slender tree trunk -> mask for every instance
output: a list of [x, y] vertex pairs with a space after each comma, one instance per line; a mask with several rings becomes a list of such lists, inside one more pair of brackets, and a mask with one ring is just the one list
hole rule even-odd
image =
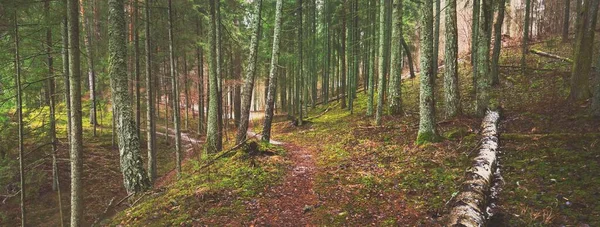
[[248, 60], [248, 66], [245, 74], [241, 98], [242, 98], [241, 113], [240, 123], [238, 127], [236, 138], [236, 144], [239, 144], [245, 141], [249, 122], [250, 110], [251, 103], [255, 77], [257, 66], [256, 64], [257, 60], [259, 40], [259, 36], [261, 23], [261, 16], [262, 0], [258, 0], [254, 2], [255, 6], [254, 14], [255, 18], [252, 26], [253, 30], [253, 34], [251, 39], [250, 48], [250, 52]]
[[524, 25], [522, 41], [522, 50], [521, 63], [522, 73], [525, 74], [526, 66], [526, 57], [528, 50], [529, 30], [530, 24], [531, 0], [526, 0], [526, 4], [524, 21]]
[[64, 3], [63, 14], [63, 19], [61, 25], [61, 35], [62, 45], [61, 50], [62, 60], [63, 74], [65, 91], [65, 95], [67, 126], [67, 133], [66, 137], [67, 137], [68, 144], [71, 144], [70, 137], [72, 121], [70, 117], [71, 104], [70, 103], [70, 75], [69, 70], [70, 66], [69, 62], [68, 29], [68, 12], [66, 9], [68, 4], [67, 0], [62, 0], [62, 3]]
[[145, 86], [147, 111], [146, 112], [147, 123], [146, 124], [147, 141], [148, 161], [147, 163], [148, 167], [148, 177], [151, 184], [155, 180], [157, 173], [156, 146], [156, 128], [154, 116], [155, 116], [154, 107], [154, 96], [152, 87], [154, 80], [152, 76], [152, 53], [150, 25], [151, 16], [150, 5], [150, 0], [144, 0], [145, 8], [145, 20], [144, 24], [145, 28], [145, 48], [146, 52], [145, 57], [146, 63], [145, 67], [146, 73], [146, 82]]
[[569, 36], [570, 15], [570, 10], [571, 0], [564, 0], [564, 10], [563, 21], [562, 38], [562, 42], [564, 43], [568, 42]]
[[183, 57], [183, 75], [184, 79], [183, 84], [184, 88], [185, 104], [184, 112], [185, 116], [184, 126], [185, 130], [189, 130], [189, 108], [190, 104], [189, 99], [188, 77], [187, 58], [187, 54], [184, 50]]
[[[52, 30], [49, 26], [46, 30], [46, 47], [48, 70], [48, 74], [47, 89], [49, 93], [50, 109], [50, 124], [48, 133], [52, 147], [52, 189], [57, 192], [59, 215], [61, 226], [64, 226], [63, 220], [62, 205], [61, 194], [58, 171], [57, 160], [57, 147], [58, 143], [56, 135], [56, 103], [55, 90], [54, 67], [54, 60], [52, 54], [53, 49], [52, 36]], [[44, 0], [45, 15], [45, 19], [49, 20], [50, 16], [50, 0]], [[20, 84], [19, 89], [20, 91]]]
[[21, 222], [21, 226], [25, 227], [27, 222], [26, 215], [25, 201], [26, 197], [25, 194], [26, 190], [25, 185], [24, 159], [24, 126], [22, 108], [23, 110], [22, 97], [21, 74], [19, 47], [20, 42], [19, 37], [18, 13], [15, 8], [14, 20], [14, 24], [15, 56], [15, 69], [16, 73], [15, 77], [15, 81], [17, 97], [17, 109], [18, 127], [19, 167], [20, 189], [20, 200]]
[[[203, 52], [202, 47], [198, 44], [196, 48], [197, 56], [197, 69], [198, 81], [197, 85], [198, 97], [198, 134], [201, 134], [204, 130], [205, 115], [204, 100], [204, 73]], [[200, 37], [201, 33], [201, 26], [200, 16], [197, 19], [197, 36]]]
[[409, 47], [404, 38], [403, 37], [401, 41], [407, 57], [407, 62], [409, 66], [410, 76], [411, 80], [412, 79], [416, 77], [412, 55]]
[[505, 0], [498, 0], [498, 12], [496, 22], [494, 26], [494, 40], [493, 53], [491, 67], [491, 73], [492, 85], [496, 85], [499, 84], [499, 69], [498, 67], [501, 50], [502, 36], [502, 29], [505, 13]]
[[181, 146], [180, 111], [180, 103], [179, 99], [180, 97], [179, 90], [178, 77], [176, 71], [174, 52], [175, 50], [174, 46], [173, 29], [173, 17], [172, 0], [168, 0], [168, 24], [169, 28], [168, 32], [169, 38], [169, 49], [170, 69], [170, 73], [172, 90], [173, 118], [175, 133], [175, 143], [176, 165], [176, 169], [178, 178], [182, 177], [181, 176], [181, 162], [182, 158], [181, 153]]
[[270, 141], [271, 133], [271, 127], [275, 105], [276, 86], [277, 82], [276, 79], [277, 68], [279, 56], [279, 50], [280, 36], [283, 1], [281, 0], [277, 0], [276, 6], [275, 25], [274, 29], [273, 42], [272, 55], [269, 74], [269, 81], [267, 97], [267, 104], [265, 112], [265, 119], [263, 127], [263, 135], [262, 140], [268, 142]]
[[377, 10], [378, 12], [377, 4], [377, 0], [370, 0], [370, 6], [371, 10], [369, 12], [369, 16], [371, 25], [370, 30], [370, 35], [371, 37], [369, 55], [370, 55], [369, 59], [368, 76], [368, 94], [367, 111], [366, 116], [373, 116], [374, 106], [375, 82], [375, 58], [378, 52], [377, 40], [377, 36], [376, 27], [378, 22], [377, 19]]
[[298, 47], [297, 52], [298, 50], [298, 55], [299, 61], [297, 65], [297, 70], [298, 70], [296, 83], [295, 90], [295, 98], [296, 110], [298, 114], [297, 118], [297, 122], [300, 127], [303, 123], [302, 90], [304, 85], [303, 82], [303, 44], [302, 46], [303, 38], [303, 19], [302, 12], [303, 4], [302, 0], [297, 0], [298, 8], [297, 16], [298, 30], [297, 39]]
[[70, 142], [71, 179], [71, 226], [81, 226], [83, 217], [83, 208], [81, 198], [83, 197], [82, 192], [81, 178], [83, 162], [82, 157], [83, 150], [82, 131], [82, 118], [81, 95], [81, 75], [80, 60], [79, 29], [79, 4], [78, 0], [67, 0], [68, 4], [67, 8], [68, 14], [68, 33], [69, 55], [69, 60], [70, 100], [71, 105], [70, 114], [71, 121]]
[[420, 34], [421, 44], [420, 43], [421, 55], [420, 98], [420, 112], [419, 129], [416, 144], [419, 145], [437, 141], [439, 137], [437, 133], [435, 115], [434, 84], [435, 75], [433, 73], [433, 41], [433, 0], [425, 0], [424, 4], [421, 7], [421, 27], [422, 29]]
[[378, 68], [379, 77], [378, 94], [377, 100], [376, 119], [376, 125], [381, 125], [382, 118], [383, 112], [384, 99], [385, 83], [385, 61], [385, 47], [386, 39], [385, 41], [386, 27], [386, 16], [387, 12], [386, 5], [387, 7], [390, 0], [380, 0], [380, 4], [379, 7], [380, 11], [379, 18], [379, 45]]
[[490, 72], [489, 67], [490, 43], [493, 15], [492, 11], [493, 11], [491, 2], [487, 1], [482, 1], [482, 6], [480, 19], [478, 48], [477, 67], [478, 70], [476, 80], [476, 87], [477, 87], [475, 112], [479, 117], [484, 115], [489, 103], [489, 91], [491, 86], [492, 80], [489, 73]]
[[89, 94], [90, 98], [90, 104], [89, 121], [93, 128], [93, 135], [96, 136], [96, 128], [97, 124], [96, 117], [97, 113], [96, 108], [96, 101], [95, 78], [95, 69], [94, 58], [92, 28], [90, 24], [88, 16], [86, 16], [86, 8], [82, 0], [80, 0], [80, 6], [82, 14], [83, 23], [82, 28], [84, 35], [84, 43], [86, 50], [88, 69]]
[[438, 72], [439, 50], [440, 31], [441, 13], [442, 12], [441, 5], [441, 0], [435, 0], [435, 9], [434, 14], [435, 20], [434, 29], [433, 40], [434, 38], [433, 57], [433, 61], [432, 66], [434, 71], [433, 72], [434, 77], [437, 77]]
[[139, 0], [133, 0], [133, 32], [134, 38], [133, 36], [134, 54], [134, 76], [136, 104], [135, 115], [137, 133], [137, 137], [141, 139], [141, 101], [140, 95], [141, 97], [140, 82], [140, 57], [138, 20], [139, 16], [139, 9], [138, 5]]
[[221, 135], [218, 131], [218, 101], [220, 98], [218, 94], [218, 73], [217, 66], [218, 62], [217, 49], [217, 14], [218, 0], [210, 0], [210, 12], [211, 16], [210, 29], [211, 27], [210, 48], [211, 53], [210, 60], [209, 89], [208, 111], [207, 118], [206, 147], [207, 154], [212, 154], [220, 151]]
[[401, 41], [403, 34], [402, 28], [403, 24], [402, 19], [403, 14], [402, 9], [403, 5], [402, 0], [394, 0], [393, 10], [393, 27], [392, 46], [391, 73], [390, 77], [389, 102], [390, 114], [395, 115], [400, 115], [402, 112], [402, 104], [401, 89], [402, 81], [401, 83], [402, 71], [402, 50]]
[[460, 114], [460, 96], [458, 84], [458, 39], [457, 16], [457, 0], [448, 0], [445, 17], [446, 18], [445, 23], [445, 63], [444, 86], [446, 117], [454, 117]]
[[[471, 63], [475, 68], [476, 64], [476, 52], [478, 35], [479, 27], [478, 29], [479, 24], [480, 4], [480, 0], [473, 0], [472, 12], [472, 16], [471, 37]], [[475, 72], [476, 70], [477, 69], [472, 70]]]

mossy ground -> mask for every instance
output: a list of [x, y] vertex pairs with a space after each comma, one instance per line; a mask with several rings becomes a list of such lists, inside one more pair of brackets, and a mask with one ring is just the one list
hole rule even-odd
[[[600, 120], [588, 115], [588, 100], [579, 102], [571, 102], [567, 100], [570, 86], [570, 64], [559, 61], [530, 54], [528, 58], [528, 66], [539, 70], [528, 70], [524, 76], [516, 71], [504, 71], [501, 80], [501, 85], [495, 94], [504, 110], [504, 118], [501, 125], [501, 142], [503, 153], [501, 160], [504, 178], [506, 182], [498, 204], [501, 209], [500, 215], [494, 219], [495, 226], [572, 226], [579, 225], [600, 226], [600, 180], [598, 173], [600, 173]], [[571, 43], [562, 45], [558, 39], [551, 39], [535, 44], [533, 48], [567, 57], [572, 57]], [[503, 55], [503, 65], [518, 65], [518, 49], [508, 49]]]

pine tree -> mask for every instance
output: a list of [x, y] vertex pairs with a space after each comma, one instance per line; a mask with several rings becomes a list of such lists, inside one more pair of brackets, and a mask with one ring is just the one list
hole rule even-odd
[[494, 38], [493, 53], [491, 67], [491, 75], [492, 85], [496, 85], [499, 84], [499, 61], [501, 49], [502, 35], [502, 29], [505, 13], [505, 0], [498, 0], [497, 5], [498, 3], [498, 10], [496, 22], [494, 26]]
[[150, 182], [153, 182], [156, 177], [157, 171], [156, 148], [156, 128], [154, 106], [154, 93], [152, 88], [154, 80], [152, 75], [152, 63], [153, 65], [152, 51], [150, 25], [151, 12], [150, 9], [150, 0], [144, 0], [145, 10], [145, 19], [144, 23], [145, 29], [145, 51], [146, 49], [145, 57], [146, 63], [145, 68], [146, 72], [146, 90], [145, 88], [146, 96], [146, 107], [147, 105], [146, 118], [147, 121], [146, 126], [147, 140], [148, 162], [148, 177]]
[[211, 54], [210, 59], [209, 88], [209, 95], [208, 106], [207, 121], [206, 144], [206, 151], [209, 155], [220, 151], [220, 145], [222, 137], [218, 130], [218, 117], [219, 113], [218, 108], [219, 97], [218, 90], [218, 73], [217, 66], [218, 62], [217, 49], [217, 14], [218, 0], [210, 0], [210, 14], [211, 18], [210, 27], [211, 31], [210, 36], [210, 50]]
[[386, 24], [387, 10], [386, 8], [389, 4], [389, 0], [380, 0], [380, 4], [379, 7], [380, 11], [379, 18], [379, 36], [378, 71], [379, 75], [378, 94], [377, 99], [376, 120], [376, 125], [381, 125], [381, 120], [383, 113], [384, 98], [386, 70], [385, 69], [385, 61], [386, 63], [385, 54], [386, 50], [385, 48], [386, 38], [385, 40], [386, 28], [387, 28]]
[[143, 167], [143, 163], [140, 154], [140, 140], [137, 134], [136, 124], [131, 105], [131, 98], [128, 89], [128, 83], [126, 59], [125, 19], [124, 10], [124, 0], [109, 0], [109, 16], [108, 23], [109, 43], [108, 47], [109, 51], [109, 74], [111, 81], [111, 96], [115, 111], [117, 133], [121, 167], [125, 188], [128, 193], [138, 193], [147, 190], [150, 186], [148, 176]]

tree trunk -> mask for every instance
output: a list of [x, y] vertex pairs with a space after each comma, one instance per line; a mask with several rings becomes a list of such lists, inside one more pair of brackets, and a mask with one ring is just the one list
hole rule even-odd
[[152, 49], [151, 42], [150, 23], [151, 13], [149, 0], [144, 0], [145, 8], [145, 37], [146, 63], [145, 67], [146, 73], [146, 82], [145, 86], [147, 111], [146, 112], [147, 123], [146, 124], [147, 141], [148, 161], [147, 163], [148, 167], [148, 177], [151, 184], [155, 180], [157, 173], [156, 143], [156, 131], [154, 105], [154, 96], [152, 87], [154, 80], [152, 76]]
[[437, 141], [439, 137], [437, 133], [435, 117], [434, 83], [435, 76], [432, 63], [433, 51], [433, 0], [425, 0], [425, 4], [421, 6], [421, 36], [420, 52], [421, 58], [420, 95], [420, 110], [419, 129], [416, 144], [419, 145]]
[[378, 52], [377, 39], [377, 34], [376, 30], [378, 21], [377, 20], [377, 0], [370, 0], [370, 5], [369, 20], [371, 24], [370, 28], [370, 35], [371, 37], [369, 55], [370, 55], [369, 59], [368, 86], [368, 96], [367, 109], [366, 116], [373, 116], [374, 106], [375, 82], [375, 58]]
[[341, 74], [340, 78], [341, 82], [340, 87], [340, 94], [342, 95], [341, 104], [341, 108], [344, 109], [346, 108], [346, 89], [347, 68], [346, 47], [346, 27], [347, 29], [346, 20], [346, 6], [345, 2], [343, 3], [342, 4], [342, 19], [341, 38], [340, 36], [341, 43], [341, 47], [339, 55], [341, 58], [341, 68], [340, 70]]
[[70, 140], [71, 181], [71, 226], [81, 226], [83, 217], [83, 208], [81, 198], [83, 197], [82, 192], [81, 178], [83, 162], [82, 157], [83, 146], [82, 135], [82, 118], [81, 95], [81, 80], [80, 57], [79, 32], [79, 4], [78, 0], [67, 0], [68, 4], [67, 8], [68, 14], [68, 33], [69, 57], [70, 103], [71, 107], [70, 112], [71, 123]]
[[137, 136], [137, 132], [136, 125], [131, 105], [131, 98], [128, 92], [128, 84], [126, 56], [125, 22], [124, 7], [123, 0], [109, 0], [109, 17], [108, 21], [109, 41], [109, 76], [111, 80], [111, 94], [116, 116], [116, 123], [121, 169], [123, 176], [124, 186], [128, 193], [137, 193], [145, 191], [151, 186], [146, 172], [143, 167], [143, 163], [140, 154], [140, 140]]
[[497, 112], [488, 111], [482, 123], [482, 138], [478, 156], [474, 159], [472, 167], [467, 172], [465, 181], [463, 183], [466, 187], [458, 193], [454, 200], [454, 205], [451, 210], [449, 216], [449, 221], [447, 226], [486, 226], [487, 217], [486, 212], [490, 198], [490, 188], [494, 185], [493, 183], [497, 167], [498, 132], [497, 127], [499, 116]]
[[88, 69], [89, 94], [90, 100], [90, 104], [89, 121], [93, 128], [93, 135], [96, 136], [96, 128], [97, 124], [96, 117], [97, 114], [96, 107], [95, 72], [94, 56], [92, 34], [93, 34], [92, 27], [90, 24], [88, 16], [86, 16], [86, 8], [82, 0], [80, 0], [80, 6], [83, 20], [82, 27], [84, 35], [84, 43], [86, 50]]
[[526, 0], [526, 4], [524, 21], [524, 25], [522, 41], [522, 52], [521, 61], [522, 73], [525, 74], [526, 66], [526, 57], [528, 50], [529, 31], [530, 23], [530, 22], [531, 0]]
[[501, 50], [502, 36], [502, 29], [505, 13], [505, 5], [506, 7], [505, 0], [498, 0], [498, 12], [496, 22], [494, 26], [494, 40], [493, 53], [491, 67], [491, 73], [492, 85], [496, 85], [499, 84], [499, 69], [498, 67]]
[[[479, 28], [478, 29], [479, 24], [480, 4], [480, 0], [473, 0], [472, 12], [472, 16], [471, 37], [471, 62], [472, 66], [476, 67], [477, 48], [477, 40], [479, 36], [478, 34]], [[476, 72], [476, 69], [474, 69], [473, 72]]]
[[133, 32], [134, 38], [133, 42], [134, 48], [134, 74], [135, 92], [136, 102], [135, 115], [136, 131], [138, 138], [141, 138], [141, 100], [140, 95], [141, 97], [140, 82], [140, 61], [139, 34], [138, 23], [139, 13], [138, 0], [134, 0], [133, 3]]
[[265, 118], [263, 128], [263, 135], [262, 140], [268, 142], [270, 141], [271, 133], [271, 126], [275, 107], [276, 83], [277, 85], [276, 77], [279, 54], [280, 33], [281, 27], [282, 9], [283, 5], [282, 0], [277, 0], [276, 7], [275, 23], [273, 39], [273, 44], [272, 55], [269, 74], [269, 81], [267, 97], [267, 105], [265, 111]]
[[478, 48], [477, 67], [478, 70], [476, 80], [476, 98], [475, 113], [479, 116], [483, 116], [489, 104], [489, 92], [492, 81], [489, 74], [489, 63], [491, 28], [493, 18], [492, 17], [493, 11], [491, 2], [487, 1], [482, 1], [481, 15], [480, 19]]
[[448, 5], [446, 9], [445, 20], [445, 65], [444, 82], [445, 108], [446, 116], [450, 118], [458, 115], [461, 113], [460, 104], [460, 96], [458, 82], [458, 39], [457, 16], [457, 12], [456, 8], [457, 4], [457, 0], [448, 0]]
[[297, 114], [298, 114], [297, 119], [297, 124], [301, 126], [303, 122], [302, 93], [303, 85], [304, 87], [303, 80], [303, 48], [302, 41], [303, 43], [302, 22], [302, 7], [303, 3], [302, 0], [297, 0], [298, 8], [297, 16], [298, 30], [297, 39], [298, 47], [297, 52], [298, 50], [298, 57], [299, 61], [297, 65], [297, 70], [298, 70], [295, 89], [295, 103]]
[[173, 24], [173, 17], [172, 0], [168, 0], [168, 24], [169, 46], [170, 73], [171, 81], [171, 90], [173, 109], [173, 127], [175, 131], [175, 143], [176, 165], [177, 177], [180, 178], [181, 176], [181, 162], [182, 158], [181, 151], [181, 143], [180, 108], [180, 103], [179, 84], [178, 77], [176, 71], [174, 52]]
[[380, 4], [379, 7], [380, 11], [379, 18], [379, 45], [378, 68], [379, 77], [378, 92], [377, 100], [376, 119], [376, 125], [381, 125], [381, 120], [383, 113], [384, 98], [386, 70], [385, 69], [385, 59], [386, 27], [386, 19], [387, 11], [386, 7], [389, 6], [389, 0], [380, 0]]
[[394, 0], [393, 25], [392, 48], [391, 73], [390, 78], [389, 101], [390, 115], [400, 115], [402, 112], [401, 84], [402, 76], [402, 50], [401, 41], [403, 34], [402, 28], [403, 24], [402, 11], [403, 7], [402, 0]]
[[261, 16], [262, 0], [258, 0], [253, 4], [255, 4], [254, 15], [255, 19], [252, 26], [253, 32], [250, 45], [250, 50], [247, 67], [245, 75], [244, 80], [241, 97], [242, 98], [241, 113], [240, 123], [238, 127], [236, 138], [236, 144], [239, 144], [245, 141], [247, 133], [249, 121], [252, 96], [254, 85], [255, 76], [257, 67], [256, 63], [258, 58], [258, 54], [259, 36], [261, 24]]
[[[197, 45], [196, 49], [197, 53], [197, 69], [198, 81], [197, 85], [198, 99], [198, 134], [201, 134], [204, 130], [205, 118], [204, 95], [205, 91], [204, 78], [204, 69], [203, 50], [201, 46]], [[202, 23], [199, 16], [197, 19], [197, 36], [200, 37], [201, 33], [201, 29]]]
[[590, 97], [591, 95], [589, 83], [589, 78], [591, 73], [591, 69], [593, 54], [593, 48], [588, 48], [593, 46], [598, 9], [598, 0], [587, 0], [582, 7], [580, 23], [576, 37], [578, 38], [575, 49], [574, 58], [574, 63], [572, 67], [571, 89], [569, 99], [574, 100], [584, 100]]
[[222, 136], [218, 131], [218, 100], [220, 99], [218, 95], [218, 87], [217, 58], [217, 16], [216, 11], [218, 6], [216, 2], [221, 0], [209, 0], [211, 9], [210, 8], [211, 19], [210, 26], [211, 32], [210, 49], [211, 53], [210, 60], [209, 89], [209, 93], [207, 121], [206, 144], [206, 154], [212, 154], [220, 151], [220, 146], [219, 146]]
[[570, 10], [571, 0], [564, 0], [564, 10], [563, 21], [562, 38], [562, 42], [564, 43], [568, 42], [569, 36], [570, 15]]
[[71, 110], [70, 101], [70, 96], [69, 61], [68, 33], [68, 20], [66, 7], [67, 5], [67, 0], [61, 0], [64, 4], [63, 19], [61, 23], [61, 38], [62, 44], [61, 48], [62, 62], [63, 74], [65, 91], [65, 95], [67, 126], [67, 135], [66, 135], [68, 143], [70, 144], [71, 121], [70, 114], [70, 108]]
[[441, 0], [434, 0], [435, 2], [435, 9], [434, 14], [435, 20], [433, 37], [434, 41], [433, 54], [433, 58], [432, 67], [434, 71], [433, 72], [434, 77], [437, 77], [438, 72], [439, 50], [440, 31], [441, 13], [442, 9], [441, 8]]
[[15, 81], [17, 97], [17, 107], [18, 129], [19, 164], [20, 194], [21, 226], [26, 226], [27, 221], [26, 217], [25, 198], [26, 198], [25, 194], [26, 190], [25, 185], [24, 158], [24, 132], [23, 111], [21, 77], [21, 73], [19, 47], [19, 35], [18, 14], [15, 10], [14, 19], [14, 32], [15, 48], [15, 69], [16, 73], [15, 77]]
[[404, 49], [407, 57], [407, 61], [409, 68], [410, 73], [410, 77], [411, 79], [416, 77], [416, 74], [414, 68], [413, 60], [411, 52], [409, 47], [404, 38], [402, 38], [401, 42]]

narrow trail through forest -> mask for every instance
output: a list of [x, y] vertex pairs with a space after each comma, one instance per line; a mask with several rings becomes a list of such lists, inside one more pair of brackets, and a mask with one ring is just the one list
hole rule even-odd
[[[317, 199], [313, 188], [316, 169], [313, 151], [291, 143], [270, 140], [271, 144], [281, 145], [288, 152], [287, 156], [291, 163], [288, 167], [286, 175], [281, 184], [269, 186], [264, 195], [253, 204], [253, 208], [256, 213], [256, 218], [251, 222], [253, 225], [268, 226], [304, 226], [311, 225], [311, 210], [318, 206]], [[249, 132], [249, 134], [261, 138], [259, 134]]]

